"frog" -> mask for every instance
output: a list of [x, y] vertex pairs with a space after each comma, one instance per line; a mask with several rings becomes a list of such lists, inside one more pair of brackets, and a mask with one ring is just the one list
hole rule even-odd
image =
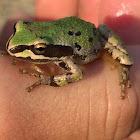
[[[83, 73], [79, 65], [86, 64], [95, 60], [101, 56], [104, 51], [108, 53], [112, 59], [119, 63], [119, 83], [121, 87], [121, 99], [125, 98], [127, 88], [131, 87], [131, 84], [129, 76], [131, 66], [133, 65], [133, 61], [123, 41], [105, 24], [101, 24], [97, 27], [92, 23], [88, 22], [77, 17], [71, 16], [72, 17], [67, 17], [47, 22], [21, 20], [16, 23], [14, 27], [14, 33], [9, 39], [7, 43], [7, 50], [8, 54], [14, 58], [14, 63], [16, 63], [16, 60], [22, 60], [34, 64], [33, 69], [37, 71], [37, 73], [27, 71], [23, 69], [19, 69], [20, 73], [25, 74], [29, 74], [30, 76], [34, 76], [39, 78], [39, 80], [27, 88], [28, 93], [29, 92], [36, 87], [40, 85], [48, 85], [52, 86], [59, 87], [75, 82], [83, 78]], [[49, 63], [53, 63], [63, 69], [64, 69], [65, 73], [58, 75], [48, 76], [42, 69], [37, 66], [37, 64], [47, 64]]]

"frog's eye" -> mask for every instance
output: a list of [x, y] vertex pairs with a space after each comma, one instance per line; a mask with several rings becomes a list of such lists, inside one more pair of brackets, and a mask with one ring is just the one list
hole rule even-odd
[[46, 50], [47, 46], [45, 44], [41, 43], [34, 45], [34, 50], [36, 54], [44, 54]]

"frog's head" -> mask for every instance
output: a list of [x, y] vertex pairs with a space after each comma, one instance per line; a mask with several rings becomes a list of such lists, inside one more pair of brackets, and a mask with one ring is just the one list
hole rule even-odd
[[7, 44], [7, 50], [9, 54], [18, 58], [22, 58], [26, 59], [27, 58], [31, 60], [39, 60], [40, 62], [46, 60], [52, 60], [52, 56], [54, 58], [58, 58], [66, 56], [71, 56], [73, 53], [73, 51], [71, 47], [70, 46], [54, 45], [54, 40], [47, 36], [46, 31], [44, 34], [44, 30], [47, 28], [45, 24], [41, 22], [30, 22], [22, 20], [18, 22], [17, 23], [15, 26], [15, 32], [10, 38]]
[[40, 31], [36, 29], [38, 31], [35, 31], [35, 27], [32, 27], [31, 22], [26, 21], [22, 20], [16, 23], [14, 29], [15, 27], [15, 32], [10, 38], [7, 44], [7, 50], [10, 55], [21, 58], [28, 58], [28, 57], [32, 59], [43, 59], [47, 58], [42, 54], [44, 54], [46, 47], [47, 49], [47, 44], [49, 44], [51, 43], [49, 39], [47, 40], [46, 38], [44, 39], [41, 38], [41, 31]]

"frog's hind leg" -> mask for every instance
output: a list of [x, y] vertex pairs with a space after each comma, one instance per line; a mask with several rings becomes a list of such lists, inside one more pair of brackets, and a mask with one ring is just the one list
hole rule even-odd
[[27, 74], [31, 76], [38, 77], [39, 78], [41, 74], [30, 72], [27, 71], [23, 69], [19, 69], [19, 73], [22, 74]]
[[46, 74], [44, 71], [34, 64], [32, 64], [31, 67], [33, 69], [39, 73], [29, 72], [27, 70], [23, 69], [19, 69], [19, 73], [22, 74], [27, 74], [31, 76], [38, 77], [39, 78], [41, 74]]
[[130, 87], [131, 85], [129, 77], [129, 74], [130, 68], [133, 63], [133, 62], [125, 46], [125, 45], [116, 34], [111, 31], [108, 26], [104, 25], [100, 25], [98, 28], [101, 38], [100, 41], [102, 46], [104, 46], [104, 49], [108, 51], [111, 55], [112, 58], [118, 62], [119, 62], [119, 70], [120, 70], [119, 72], [120, 82], [119, 82], [121, 86], [121, 98], [124, 99], [125, 97], [126, 87]]
[[108, 51], [111, 55], [113, 59], [118, 60], [120, 64], [128, 65], [132, 65], [133, 63], [133, 62], [130, 55], [129, 54], [127, 48], [125, 46], [124, 42], [122, 42], [118, 36], [113, 32], [110, 30], [108, 26], [104, 25], [100, 25], [98, 28], [98, 29], [100, 33], [101, 38], [100, 41], [102, 46], [104, 46], [104, 49]]
[[45, 71], [44, 71], [36, 65], [34, 64], [32, 64], [31, 67], [33, 69], [41, 74], [46, 74]]

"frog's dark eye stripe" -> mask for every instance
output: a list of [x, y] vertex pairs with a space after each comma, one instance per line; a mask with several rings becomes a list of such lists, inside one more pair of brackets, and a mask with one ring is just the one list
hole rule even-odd
[[[12, 48], [9, 51], [14, 54], [16, 53], [23, 52], [25, 50], [29, 48], [29, 46], [26, 46], [26, 45], [15, 46], [14, 48]], [[31, 46], [30, 47], [31, 47]]]
[[[43, 51], [45, 52], [44, 53], [40, 54], [46, 57], [58, 57], [59, 58], [65, 56], [72, 56], [73, 54], [73, 49], [69, 46], [55, 45], [49, 44], [51, 45], [47, 45], [46, 49], [45, 47]], [[39, 54], [37, 53], [34, 48], [30, 48], [34, 54], [38, 55], [41, 55]]]
[[58, 57], [58, 58], [66, 56], [72, 56], [73, 54], [73, 49], [69, 46], [55, 45], [51, 45], [53, 44], [48, 45], [41, 43], [34, 46], [34, 45], [29, 46], [25, 45], [16, 46], [16, 47], [10, 49], [9, 51], [14, 54], [21, 52], [24, 52], [24, 50], [31, 50], [34, 54], [38, 55], [42, 55], [46, 57]]

